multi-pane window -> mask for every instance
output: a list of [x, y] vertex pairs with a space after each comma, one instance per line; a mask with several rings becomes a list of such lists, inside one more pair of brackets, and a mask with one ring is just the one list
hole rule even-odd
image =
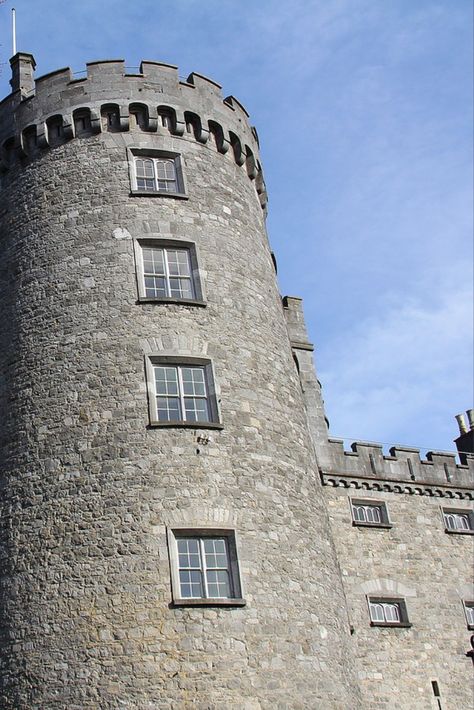
[[234, 596], [232, 587], [229, 555], [227, 538], [221, 537], [183, 537], [176, 540], [178, 552], [178, 562], [180, 593], [181, 598], [230, 598]]
[[354, 520], [358, 522], [378, 523], [382, 522], [382, 517], [380, 507], [375, 505], [359, 505], [353, 504], [353, 510]]
[[169, 548], [173, 602], [179, 606], [196, 606], [209, 604], [215, 606], [244, 606], [246, 601], [242, 598], [242, 588], [239, 569], [235, 531], [227, 529], [217, 529], [199, 528], [195, 529], [181, 528], [167, 531]]
[[147, 246], [142, 248], [143, 272], [145, 296], [151, 298], [162, 298], [191, 299], [195, 297], [191, 266], [190, 253], [189, 249], [172, 247], [160, 248]]
[[178, 193], [182, 191], [180, 185], [180, 177], [177, 168], [176, 158], [162, 157], [134, 157], [135, 169], [136, 189], [144, 191], [170, 193]]
[[212, 416], [208, 388], [206, 366], [157, 364], [153, 366], [154, 370], [157, 418], [159, 422], [212, 422]]
[[369, 599], [369, 610], [371, 622], [374, 624], [380, 624], [407, 625], [408, 620], [407, 617], [406, 608], [404, 600]]
[[444, 510], [443, 513], [446, 529], [452, 531], [463, 532], [473, 531], [472, 520], [472, 515], [469, 510], [465, 512]]
[[465, 601], [464, 604], [465, 612], [467, 621], [467, 625], [469, 629], [474, 629], [474, 602], [472, 601]]
[[390, 527], [390, 526], [386, 504], [382, 502], [373, 502], [365, 500], [352, 500], [351, 502], [353, 523], [355, 525], [370, 525], [382, 527]]

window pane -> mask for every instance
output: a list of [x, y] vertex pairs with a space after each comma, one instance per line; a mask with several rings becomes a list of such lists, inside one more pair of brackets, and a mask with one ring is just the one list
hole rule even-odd
[[365, 511], [363, 506], [353, 506], [354, 520], [360, 522], [365, 522]]
[[400, 617], [399, 608], [397, 604], [384, 604], [385, 617], [388, 622], [393, 622], [400, 621]]
[[474, 605], [466, 605], [466, 614], [469, 626], [470, 625], [474, 625]]
[[157, 297], [166, 296], [166, 285], [164, 277], [145, 276], [145, 292], [147, 297]]
[[207, 570], [207, 581], [209, 597], [215, 597], [228, 598], [232, 595], [230, 593], [229, 574], [227, 570]]
[[180, 403], [178, 398], [162, 397], [157, 397], [157, 413], [159, 421], [181, 421], [182, 419]]
[[178, 298], [192, 298], [193, 296], [191, 284], [191, 279], [175, 278], [170, 278], [170, 296]]
[[196, 421], [203, 422], [210, 421], [209, 417], [207, 399], [198, 399], [190, 397], [186, 397], [184, 402], [185, 406], [186, 418], [187, 421]]
[[366, 506], [366, 511], [367, 521], [370, 522], [380, 522], [381, 520], [380, 509], [376, 506]]
[[198, 570], [179, 570], [181, 596], [184, 598], [194, 597], [195, 598], [203, 598], [202, 573]]
[[178, 395], [178, 380], [177, 369], [174, 367], [155, 366], [155, 371], [156, 393], [166, 395]]
[[371, 603], [369, 604], [371, 620], [376, 621], [382, 622], [385, 620], [383, 606], [378, 603]]
[[201, 568], [201, 561], [198, 541], [195, 539], [179, 539], [178, 541], [179, 568]]
[[206, 561], [206, 568], [221, 568], [228, 569], [228, 558], [227, 551], [224, 539], [204, 539], [204, 546]]
[[189, 254], [187, 250], [167, 250], [167, 255], [170, 275], [175, 276], [190, 276]]
[[204, 368], [196, 368], [182, 367], [183, 391], [184, 395], [206, 396]]
[[172, 160], [157, 160], [156, 165], [157, 175], [158, 179], [171, 180], [175, 180], [176, 175], [174, 161]]

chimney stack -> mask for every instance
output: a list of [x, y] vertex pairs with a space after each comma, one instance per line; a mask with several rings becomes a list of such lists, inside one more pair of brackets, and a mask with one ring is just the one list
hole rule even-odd
[[12, 92], [20, 91], [21, 97], [25, 98], [30, 95], [34, 88], [34, 72], [36, 65], [33, 55], [27, 53], [17, 52], [10, 60], [10, 64], [12, 71], [12, 77], [10, 81]]
[[454, 440], [458, 451], [460, 455], [460, 459], [462, 463], [466, 463], [466, 454], [474, 454], [474, 409], [469, 409], [466, 413], [469, 424], [469, 428], [468, 428], [464, 414], [455, 415], [459, 427], [460, 435]]

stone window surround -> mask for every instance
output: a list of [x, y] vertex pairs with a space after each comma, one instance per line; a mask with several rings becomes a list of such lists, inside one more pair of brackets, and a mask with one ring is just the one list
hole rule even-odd
[[[409, 622], [405, 598], [399, 597], [395, 597], [391, 596], [389, 597], [377, 595], [378, 596], [367, 596], [367, 602], [370, 622], [370, 626], [388, 628], [409, 628], [413, 625]], [[386, 604], [397, 604], [401, 621], [391, 622], [374, 621], [371, 614], [370, 607], [371, 602], [373, 604], [379, 603]]]
[[[441, 506], [441, 514], [446, 534], [463, 535], [474, 535], [474, 510], [469, 508], [464, 508]], [[469, 523], [470, 528], [466, 530], [464, 529], [452, 529], [447, 526], [446, 519], [446, 514], [452, 514], [467, 515]]]
[[[206, 305], [204, 290], [204, 274], [199, 268], [200, 260], [196, 243], [194, 241], [176, 236], [171, 237], [150, 234], [143, 237], [133, 238], [133, 245], [137, 280], [138, 302], [143, 303], [172, 303], [205, 307]], [[191, 299], [159, 296], [161, 297], [150, 297], [146, 295], [144, 283], [144, 274], [142, 252], [142, 247], [159, 248], [164, 248], [171, 247], [188, 250], [190, 258], [193, 285], [195, 294], [195, 298]]]
[[[244, 597], [238, 559], [238, 543], [236, 531], [232, 528], [200, 527], [186, 527], [175, 526], [167, 529], [167, 539], [170, 564], [172, 601], [173, 606], [198, 606], [241, 607], [247, 605]], [[178, 537], [225, 537], [227, 541], [230, 560], [230, 572], [232, 588], [235, 596], [231, 598], [181, 598], [180, 593], [180, 586], [177, 543]]]
[[[363, 527], [385, 529], [389, 529], [393, 527], [390, 519], [386, 502], [370, 498], [349, 498], [352, 520], [352, 525], [355, 527]], [[355, 505], [378, 507], [381, 515], [381, 522], [360, 521], [355, 519], [354, 510]]]
[[[145, 367], [149, 408], [149, 427], [205, 429], [223, 429], [218, 402], [218, 393], [216, 389], [216, 379], [212, 362], [209, 358], [158, 353], [151, 353], [145, 356]], [[200, 366], [205, 368], [206, 383], [208, 392], [208, 404], [211, 416], [210, 421], [203, 422], [182, 420], [176, 421], [159, 421], [157, 412], [154, 368], [155, 364], [162, 365]]]
[[[184, 161], [180, 153], [173, 151], [144, 147], [127, 148], [127, 158], [128, 162], [132, 196], [155, 197], [161, 197], [179, 199], [188, 199], [184, 167]], [[138, 189], [136, 180], [135, 157], [148, 158], [167, 158], [174, 161], [179, 190], [175, 192], [155, 191]]]

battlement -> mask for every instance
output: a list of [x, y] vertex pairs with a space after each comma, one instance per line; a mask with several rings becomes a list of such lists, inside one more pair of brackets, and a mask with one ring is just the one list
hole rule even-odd
[[81, 137], [100, 133], [108, 129], [108, 122], [113, 120], [113, 131], [128, 131], [134, 128], [155, 134], [163, 129], [181, 138], [185, 133], [204, 145], [213, 143], [221, 154], [229, 153], [238, 165], [245, 167], [250, 179], [255, 181], [255, 185], [262, 207], [266, 207], [266, 191], [259, 159], [258, 135], [248, 120], [248, 113], [238, 100], [231, 96], [223, 97], [220, 84], [194, 71], [183, 82], [175, 65], [145, 60], [141, 62], [138, 72], [128, 70], [123, 60], [101, 60], [87, 63], [85, 72], [75, 75], [68, 66], [34, 79], [35, 60], [31, 54], [19, 53], [11, 59], [12, 73], [12, 93], [0, 102], [0, 169], [6, 171], [19, 159], [37, 156], [41, 150], [58, 144], [58, 134], [64, 142], [75, 138], [80, 132]]
[[330, 438], [324, 462], [320, 466], [321, 479], [325, 485], [352, 487], [363, 489], [385, 490], [394, 492], [474, 500], [474, 454], [460, 454], [461, 463], [456, 463], [456, 454], [444, 452], [428, 452], [425, 460], [420, 458], [420, 449], [398, 446], [390, 447], [390, 456], [383, 455], [383, 445], [367, 442], [356, 442], [351, 445], [351, 451], [345, 451], [342, 440]]

